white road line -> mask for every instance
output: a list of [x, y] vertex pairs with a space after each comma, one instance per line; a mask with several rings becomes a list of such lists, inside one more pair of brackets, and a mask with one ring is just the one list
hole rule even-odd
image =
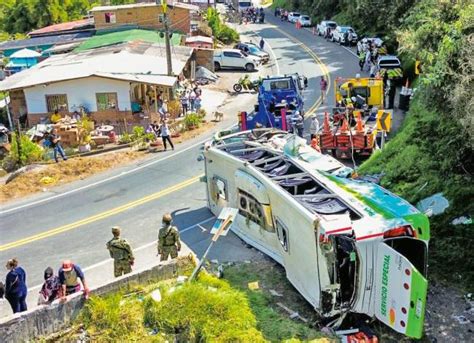
[[[80, 191], [86, 189], [102, 184], [135, 172], [148, 167], [155, 164], [166, 160], [183, 153], [196, 147], [208, 141], [209, 141], [210, 137], [207, 138], [184, 149], [169, 155], [160, 159], [154, 160], [150, 162], [124, 172], [77, 188], [49, 197], [35, 201], [27, 203], [26, 204], [11, 208], [0, 212], [0, 215], [4, 215], [8, 213], [36, 205], [69, 195]], [[224, 129], [225, 130], [230, 129], [236, 125], [232, 125], [231, 127]]]
[[357, 58], [359, 58], [357, 54], [352, 51], [351, 49], [344, 46], [340, 46], [349, 52]]
[[[181, 234], [190, 230], [196, 227], [198, 227], [216, 218], [214, 217], [210, 217], [198, 223], [197, 223], [187, 227], [182, 230], [179, 231], [180, 233]], [[113, 260], [110, 258], [107, 259], [89, 266], [82, 269], [84, 272], [89, 271], [104, 265], [108, 263]], [[155, 240], [132, 250], [135, 252], [137, 252], [157, 244], [157, 240]], [[28, 288], [28, 293], [29, 293], [36, 290], [41, 288], [42, 284], [31, 287], [32, 288]]]

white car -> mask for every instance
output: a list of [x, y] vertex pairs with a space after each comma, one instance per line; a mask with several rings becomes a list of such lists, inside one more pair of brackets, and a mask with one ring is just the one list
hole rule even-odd
[[333, 21], [329, 21], [325, 20], [326, 21], [323, 21], [319, 24], [317, 26], [318, 35], [320, 36], [324, 36], [326, 31], [328, 27], [333, 31], [336, 29], [337, 25], [337, 23]]
[[237, 49], [224, 49], [220, 50], [214, 50], [214, 69], [219, 70], [224, 68], [235, 69], [244, 69], [248, 72], [254, 71], [256, 67], [261, 63], [261, 59], [255, 56], [248, 55]]
[[301, 15], [300, 13], [296, 12], [289, 12], [288, 17], [288, 22], [292, 23], [296, 23], [296, 22]]
[[[353, 45], [357, 44], [358, 37], [355, 31], [352, 27], [346, 26], [337, 26], [335, 30], [333, 32], [332, 41], [338, 43], [342, 45]], [[348, 41], [346, 43], [345, 36], [346, 32], [347, 34]]]
[[307, 15], [301, 15], [297, 20], [301, 25], [303, 27], [310, 27], [312, 25], [311, 22], [311, 18]]

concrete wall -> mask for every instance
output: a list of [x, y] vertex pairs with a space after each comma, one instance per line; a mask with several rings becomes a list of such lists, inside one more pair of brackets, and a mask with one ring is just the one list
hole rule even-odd
[[[70, 327], [70, 323], [77, 317], [85, 302], [81, 294], [73, 295], [65, 304], [54, 303], [48, 306], [41, 306], [29, 311], [17, 314], [0, 322], [0, 342], [4, 343], [30, 341], [42, 336], [47, 336], [66, 329]], [[91, 290], [92, 295], [103, 295], [117, 291], [131, 286], [138, 283], [144, 284], [173, 278], [185, 271], [194, 266], [194, 259], [191, 254], [190, 257], [186, 257], [160, 264], [149, 269], [135, 272], [129, 275], [118, 278], [106, 285]]]
[[96, 93], [117, 93], [118, 109], [121, 111], [131, 111], [130, 90], [129, 82], [95, 77], [87, 77], [89, 78], [77, 79], [68, 81], [58, 82], [47, 85], [40, 85], [24, 89], [25, 97], [29, 114], [47, 114], [46, 95], [66, 94], [69, 110], [69, 112], [73, 112], [74, 106], [84, 105], [90, 112], [97, 112], [97, 106]]

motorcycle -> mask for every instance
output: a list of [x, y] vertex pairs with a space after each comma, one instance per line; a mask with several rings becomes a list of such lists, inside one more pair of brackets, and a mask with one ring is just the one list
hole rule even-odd
[[243, 89], [250, 91], [254, 89], [257, 93], [260, 85], [260, 80], [255, 80], [251, 81], [246, 75], [246, 77], [240, 78], [238, 82], [237, 83], [233, 85], [233, 88], [236, 93], [240, 93]]

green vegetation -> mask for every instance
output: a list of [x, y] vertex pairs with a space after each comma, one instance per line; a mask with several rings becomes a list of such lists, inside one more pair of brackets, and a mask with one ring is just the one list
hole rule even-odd
[[298, 10], [311, 14], [318, 20], [331, 18], [342, 24], [352, 25], [362, 35], [378, 35], [389, 43], [390, 47], [398, 53], [407, 69], [405, 74], [411, 78], [415, 59], [421, 60], [423, 73], [413, 85], [417, 88], [404, 124], [400, 131], [386, 146], [384, 150], [375, 154], [361, 166], [359, 173], [385, 173], [381, 184], [413, 203], [438, 192], [443, 192], [450, 202], [450, 206], [444, 214], [430, 218], [432, 238], [430, 245], [430, 275], [473, 290], [474, 278], [474, 267], [470, 256], [473, 243], [473, 225], [451, 225], [452, 220], [463, 215], [474, 216], [473, 152], [474, 140], [473, 72], [474, 56], [474, 5], [468, 1], [444, 1], [428, 0], [416, 1], [360, 0], [356, 3], [345, 0], [321, 0], [288, 1], [276, 0], [274, 6]]
[[185, 116], [184, 121], [185, 128], [189, 130], [190, 129], [198, 128], [201, 125], [203, 118], [200, 114], [196, 113], [192, 112], [194, 113], [190, 113]]
[[208, 24], [212, 31], [213, 36], [218, 40], [226, 44], [231, 44], [239, 40], [239, 34], [235, 30], [223, 23], [217, 10], [211, 7], [209, 7], [207, 11], [206, 17]]
[[[86, 330], [89, 338], [94, 342], [116, 341], [136, 341], [159, 342], [169, 341], [192, 342], [250, 342], [311, 340], [323, 336], [307, 324], [289, 319], [288, 314], [280, 311], [275, 302], [280, 301], [310, 319], [314, 312], [295, 290], [289, 284], [282, 269], [278, 268], [272, 263], [263, 262], [250, 265], [239, 265], [226, 268], [227, 280], [219, 279], [202, 271], [197, 281], [191, 283], [177, 284], [172, 280], [164, 281], [143, 286], [136, 286], [123, 292], [102, 297], [93, 297], [88, 301], [75, 322]], [[283, 293], [284, 297], [274, 299], [264, 287], [269, 287]], [[246, 284], [251, 281], [259, 281], [260, 289], [249, 290]], [[156, 289], [160, 289], [161, 301], [157, 302], [149, 295]], [[67, 341], [75, 340], [69, 333], [67, 337], [62, 337]]]
[[7, 164], [15, 164], [19, 166], [23, 166], [35, 162], [43, 160], [44, 150], [38, 145], [30, 140], [28, 136], [24, 135], [21, 135], [20, 140], [21, 147], [19, 156], [18, 151], [18, 146], [17, 142], [16, 133], [12, 133], [11, 144], [11, 149], [9, 154], [2, 163]]

